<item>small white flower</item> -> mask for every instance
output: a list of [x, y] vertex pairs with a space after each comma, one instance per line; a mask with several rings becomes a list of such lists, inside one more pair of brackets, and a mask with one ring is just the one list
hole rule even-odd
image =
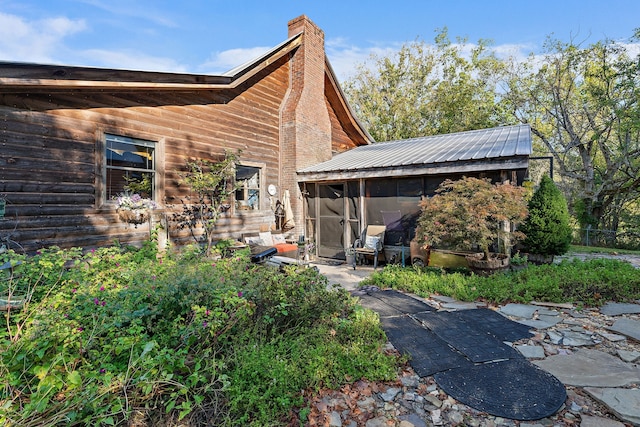
[[152, 200], [148, 198], [143, 198], [137, 193], [133, 194], [129, 194], [125, 193], [118, 196], [116, 200], [116, 206], [118, 210], [141, 210], [145, 209], [150, 210], [154, 209], [157, 207], [156, 203]]

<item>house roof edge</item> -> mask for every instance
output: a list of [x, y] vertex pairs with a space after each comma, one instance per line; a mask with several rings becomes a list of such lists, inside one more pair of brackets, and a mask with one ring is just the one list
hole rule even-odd
[[13, 90], [35, 89], [56, 90], [170, 90], [210, 90], [237, 86], [261, 70], [299, 46], [301, 42], [301, 33], [293, 36], [256, 58], [220, 75], [131, 70], [82, 66], [47, 64], [20, 62], [0, 61], [0, 92], [7, 92]]

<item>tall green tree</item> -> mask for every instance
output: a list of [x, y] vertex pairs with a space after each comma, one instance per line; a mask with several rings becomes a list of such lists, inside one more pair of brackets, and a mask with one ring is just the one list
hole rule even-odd
[[[590, 226], [612, 230], [628, 229], [638, 225], [633, 219], [640, 199], [640, 54], [631, 54], [624, 44], [607, 40], [584, 46], [578, 43], [548, 39], [542, 56], [531, 55], [528, 59], [500, 59], [485, 40], [471, 45], [464, 38], [451, 43], [446, 29], [438, 34], [432, 46], [419, 41], [405, 45], [394, 55], [373, 58], [373, 67], [359, 66], [359, 73], [345, 84], [345, 92], [358, 116], [376, 140], [382, 141], [476, 129], [520, 122], [530, 124], [534, 137], [534, 155], [552, 156], [558, 178], [556, 182], [567, 198], [570, 209], [583, 228]], [[630, 42], [640, 41], [640, 29]]]
[[376, 141], [385, 141], [485, 128], [505, 124], [507, 114], [500, 108], [498, 84], [503, 76], [504, 64], [495, 57], [488, 41], [482, 40], [475, 44], [459, 38], [453, 43], [445, 29], [438, 33], [433, 44], [429, 45], [421, 41], [405, 44], [394, 56], [372, 57], [373, 67], [362, 64], [358, 67], [358, 73], [344, 84], [344, 90], [357, 115]]
[[618, 227], [621, 210], [628, 201], [639, 198], [640, 174], [640, 56], [631, 57], [622, 44], [607, 40], [583, 47], [572, 42], [567, 43], [549, 39], [546, 44], [546, 53], [542, 58], [532, 57], [526, 64], [520, 64], [508, 82], [506, 97], [513, 115], [523, 122], [531, 124], [533, 133], [553, 157], [562, 177], [562, 184], [570, 197], [574, 212], [582, 227]]

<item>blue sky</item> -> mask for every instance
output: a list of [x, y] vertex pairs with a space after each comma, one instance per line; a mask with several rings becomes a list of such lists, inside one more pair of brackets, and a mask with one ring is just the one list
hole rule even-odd
[[560, 39], [593, 42], [607, 38], [626, 41], [640, 25], [640, 0], [544, 0], [534, 1], [512, 0], [371, 0], [365, 1], [337, 0], [226, 0], [0, 0], [0, 60], [146, 70], [213, 74], [224, 72], [253, 58], [287, 38], [287, 22], [304, 13], [325, 31], [327, 55], [340, 79], [344, 79], [353, 73], [355, 64], [365, 62], [371, 53], [384, 54], [397, 50], [403, 43], [419, 39], [430, 43], [439, 28], [447, 27], [451, 37], [467, 37], [471, 43], [481, 39], [492, 39], [496, 47], [521, 54], [539, 51], [546, 37], [551, 34]]

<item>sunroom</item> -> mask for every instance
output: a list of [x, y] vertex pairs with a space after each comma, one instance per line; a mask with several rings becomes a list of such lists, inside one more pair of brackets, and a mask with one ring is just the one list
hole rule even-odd
[[529, 160], [532, 151], [531, 134], [529, 125], [516, 125], [379, 143], [363, 146], [335, 155], [331, 160], [296, 171], [305, 201], [305, 231], [308, 239], [316, 243], [317, 256], [324, 258], [345, 259], [345, 249], [350, 247], [368, 225], [387, 225], [384, 241], [385, 258], [405, 252], [414, 236], [417, 219], [420, 213], [420, 198], [432, 196], [442, 181], [467, 176], [490, 178], [494, 182], [512, 182], [521, 186], [528, 174]]

